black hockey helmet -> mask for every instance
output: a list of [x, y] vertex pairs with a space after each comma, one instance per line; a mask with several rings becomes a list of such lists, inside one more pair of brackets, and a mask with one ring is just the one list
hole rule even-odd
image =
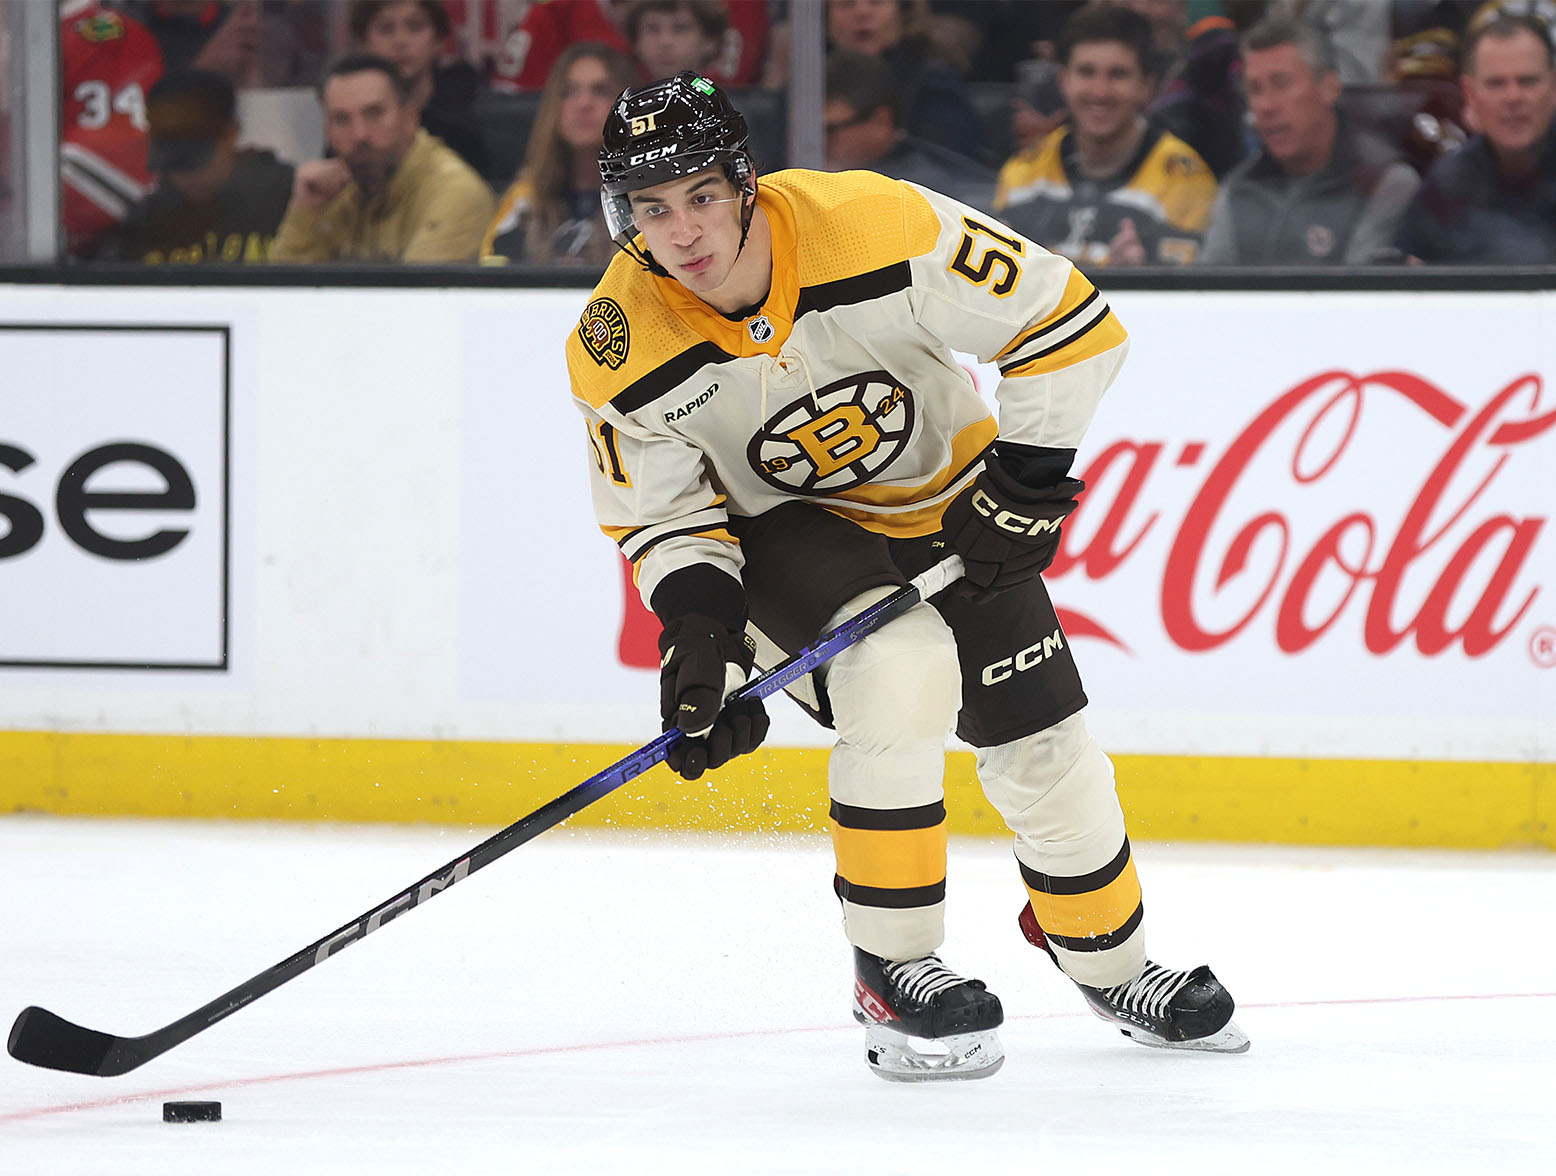
[[[636, 230], [627, 192], [695, 174], [713, 166], [722, 166], [731, 183], [746, 197], [755, 197], [755, 166], [748, 150], [749, 130], [745, 119], [718, 85], [692, 71], [683, 71], [676, 76], [626, 90], [618, 97], [603, 127], [603, 143], [598, 159], [602, 183], [602, 199], [607, 225], [617, 245], [644, 260], [630, 242]], [[743, 214], [743, 231], [748, 228], [752, 204], [748, 198]]]

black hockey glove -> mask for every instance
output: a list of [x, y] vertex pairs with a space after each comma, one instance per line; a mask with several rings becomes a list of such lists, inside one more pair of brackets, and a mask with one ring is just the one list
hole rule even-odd
[[942, 520], [943, 540], [965, 561], [965, 575], [954, 587], [959, 595], [978, 602], [1037, 576], [1051, 564], [1059, 547], [1061, 522], [1077, 507], [1077, 496], [1085, 489], [1082, 480], [1066, 477], [1043, 487], [1027, 486], [1010, 473], [992, 453], [972, 485], [948, 505]]
[[738, 700], [721, 709], [725, 696], [745, 683], [754, 660], [754, 643], [744, 633], [734, 631], [716, 618], [690, 613], [666, 624], [661, 635], [661, 712], [664, 731], [678, 726], [687, 736], [670, 749], [666, 761], [674, 772], [688, 780], [696, 780], [703, 774], [757, 748], [768, 733], [769, 721], [761, 699]]
[[754, 661], [755, 645], [745, 634], [745, 593], [740, 581], [715, 567], [704, 564], [683, 568], [666, 576], [654, 591], [651, 606], [663, 625], [659, 646], [661, 653], [661, 714], [665, 731], [678, 726], [686, 735], [666, 756], [670, 768], [691, 781], [760, 745], [768, 730], [768, 718], [760, 699], [740, 701], [723, 708], [723, 699], [746, 681]]

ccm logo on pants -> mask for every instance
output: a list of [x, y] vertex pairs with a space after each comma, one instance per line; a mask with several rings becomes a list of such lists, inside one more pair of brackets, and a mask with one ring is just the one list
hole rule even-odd
[[1034, 519], [1003, 508], [982, 490], [976, 490], [972, 503], [976, 509], [1000, 528], [1017, 534], [1034, 535], [1059, 532], [1063, 519]]
[[985, 667], [980, 674], [983, 685], [991, 686], [1011, 678], [1013, 674], [1031, 669], [1064, 648], [1063, 630], [1055, 629], [1053, 633], [1025, 648], [1012, 657], [999, 660]]

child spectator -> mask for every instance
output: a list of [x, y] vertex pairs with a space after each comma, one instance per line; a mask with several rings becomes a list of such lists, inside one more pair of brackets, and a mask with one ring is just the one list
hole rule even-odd
[[[544, 0], [530, 5], [519, 24], [505, 35], [502, 50], [493, 68], [493, 88], [505, 91], [537, 91], [543, 88], [559, 55], [569, 46], [583, 42], [604, 44], [630, 56], [634, 52], [626, 25], [633, 0]], [[721, 83], [738, 86], [752, 84], [761, 77], [766, 56], [769, 21], [767, 0], [727, 0], [721, 5], [728, 25], [721, 37], [721, 47], [708, 73]]]
[[480, 247], [480, 261], [488, 264], [521, 263], [588, 266], [602, 270], [616, 251], [602, 215], [598, 161], [603, 125], [614, 101], [626, 87], [636, 84], [636, 67], [627, 55], [600, 43], [571, 46], [558, 58], [545, 88], [519, 176], [503, 195]]
[[442, 0], [354, 0], [348, 15], [351, 33], [363, 51], [392, 61], [408, 85], [413, 101], [421, 108], [420, 125], [451, 148], [477, 172], [486, 174], [487, 155], [472, 107], [484, 85], [476, 69], [463, 61], [440, 66], [443, 47], [452, 29], [448, 12]]
[[632, 0], [625, 15], [625, 37], [632, 47], [644, 77], [652, 79], [671, 77], [684, 70], [708, 74], [717, 61], [728, 24], [724, 6], [719, 0]]

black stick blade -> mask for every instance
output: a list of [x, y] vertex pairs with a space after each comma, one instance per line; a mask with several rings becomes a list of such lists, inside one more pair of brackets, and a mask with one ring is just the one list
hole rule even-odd
[[25, 1009], [19, 1014], [10, 1032], [7, 1049], [11, 1056], [24, 1063], [50, 1069], [87, 1075], [112, 1075], [133, 1067], [123, 1066], [119, 1059], [110, 1062], [110, 1057], [121, 1044], [121, 1039], [76, 1025], [40, 1007], [33, 1006]]

